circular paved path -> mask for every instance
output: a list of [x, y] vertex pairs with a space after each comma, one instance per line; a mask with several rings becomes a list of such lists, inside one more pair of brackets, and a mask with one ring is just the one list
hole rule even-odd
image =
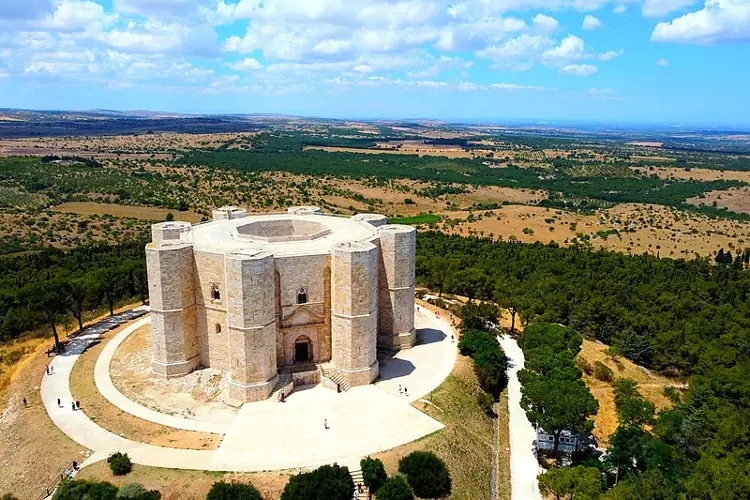
[[[146, 317], [122, 331], [103, 351], [95, 369], [96, 384], [104, 397], [125, 411], [143, 419], [182, 429], [224, 434], [224, 439], [217, 450], [188, 450], [155, 446], [130, 440], [105, 430], [87, 417], [84, 410], [72, 412], [69, 379], [75, 361], [90, 344], [100, 338], [101, 332], [87, 330], [73, 341], [64, 355], [56, 356], [52, 363], [55, 374], [44, 378], [41, 388], [42, 399], [53, 422], [72, 439], [95, 452], [83, 465], [105, 458], [115, 451], [127, 452], [134, 463], [158, 467], [231, 471], [258, 471], [317, 466], [334, 462], [357, 466], [361, 457], [398, 446], [442, 429], [443, 425], [411, 406], [411, 402], [426, 395], [441, 383], [453, 368], [457, 354], [456, 344], [451, 341], [452, 329], [441, 319], [421, 312], [417, 314], [418, 345], [384, 362], [379, 384], [353, 388], [342, 395], [319, 386], [294, 392], [284, 404], [271, 401], [245, 404], [231, 423], [201, 421], [162, 414], [128, 399], [115, 388], [109, 376], [109, 365], [118, 345], [130, 334], [151, 320]], [[398, 394], [398, 384], [409, 388], [409, 397]], [[323, 418], [328, 420], [330, 429], [323, 429]], [[57, 397], [63, 401], [61, 407], [57, 407]]]

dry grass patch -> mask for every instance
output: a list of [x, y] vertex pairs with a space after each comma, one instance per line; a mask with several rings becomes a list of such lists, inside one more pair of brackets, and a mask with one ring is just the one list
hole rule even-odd
[[181, 212], [162, 208], [147, 206], [136, 206], [91, 202], [67, 202], [50, 208], [51, 210], [64, 213], [72, 213], [82, 215], [109, 215], [120, 218], [131, 218], [162, 221], [166, 219], [167, 214], [172, 213], [176, 220], [186, 221], [196, 223], [201, 221], [202, 216], [193, 212]]
[[[81, 464], [87, 454], [87, 450], [70, 439], [57, 428], [49, 418], [41, 401], [39, 389], [46, 365], [51, 361], [40, 348], [17, 365], [17, 372], [11, 379], [0, 401], [0, 407], [4, 408], [0, 415], [0, 494], [11, 493], [22, 499], [34, 499], [43, 491], [74, 457]], [[25, 397], [30, 407], [25, 408], [22, 401]]]
[[711, 205], [715, 202], [717, 207], [724, 208], [734, 212], [750, 214], [750, 187], [741, 187], [739, 188], [732, 188], [727, 190], [713, 191], [704, 194], [703, 198], [697, 197], [688, 199], [687, 202], [694, 205]]
[[490, 498], [490, 480], [492, 468], [493, 422], [480, 408], [475, 399], [480, 389], [473, 371], [470, 358], [460, 356], [450, 376], [426, 398], [431, 404], [416, 402], [416, 407], [447, 426], [443, 430], [419, 440], [373, 456], [384, 462], [389, 475], [397, 472], [399, 460], [413, 451], [422, 450], [433, 451], [446, 462], [453, 481], [453, 490], [452, 499], [476, 500], [482, 498]]
[[[628, 378], [634, 380], [638, 384], [641, 394], [656, 405], [657, 411], [671, 407], [671, 401], [664, 394], [664, 388], [668, 386], [682, 388], [686, 387], [681, 382], [654, 374], [647, 370], [622, 357], [614, 359], [606, 354], [607, 345], [584, 339], [581, 350], [577, 358], [585, 360], [593, 366], [599, 360], [612, 370], [615, 379], [620, 378]], [[593, 433], [600, 446], [607, 446], [611, 435], [616, 431], [618, 425], [612, 383], [601, 381], [592, 376], [584, 374], [583, 379], [599, 403], [599, 409], [595, 419], [595, 425]]]
[[714, 169], [692, 168], [685, 170], [684, 168], [668, 167], [659, 167], [651, 169], [643, 167], [631, 167], [631, 169], [644, 175], [649, 175], [656, 174], [659, 178], [666, 179], [694, 180], [701, 181], [730, 180], [736, 180], [746, 182], [750, 182], [750, 172], [746, 171], [723, 171]]
[[108, 481], [119, 486], [134, 482], [142, 484], [148, 489], [154, 489], [162, 492], [162, 500], [204, 500], [214, 482], [222, 481], [229, 482], [235, 481], [244, 483], [251, 482], [261, 493], [264, 500], [278, 500], [293, 471], [279, 471], [264, 473], [232, 473], [171, 469], [151, 467], [134, 464], [132, 472], [125, 476], [113, 476], [106, 462], [99, 462], [81, 470], [76, 479], [84, 479], [102, 481]]
[[177, 448], [211, 450], [216, 449], [223, 438], [223, 435], [180, 430], [146, 421], [124, 412], [109, 402], [99, 393], [94, 380], [94, 367], [103, 347], [128, 325], [124, 325], [107, 333], [105, 338], [88, 349], [80, 356], [73, 368], [70, 378], [71, 393], [75, 399], [81, 402], [82, 409], [91, 420], [109, 431], [129, 439], [154, 445]]

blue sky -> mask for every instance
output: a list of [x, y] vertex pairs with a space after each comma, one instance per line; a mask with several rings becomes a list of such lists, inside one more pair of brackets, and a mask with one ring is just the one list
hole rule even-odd
[[282, 113], [315, 116], [362, 118], [426, 118], [504, 122], [523, 120], [729, 126], [750, 126], [750, 0], [554, 0], [397, 0], [0, 0], [0, 107], [47, 109], [139, 109], [199, 113]]

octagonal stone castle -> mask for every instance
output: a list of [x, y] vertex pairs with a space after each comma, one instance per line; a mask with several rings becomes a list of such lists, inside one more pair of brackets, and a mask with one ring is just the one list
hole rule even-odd
[[411, 226], [389, 225], [385, 216], [363, 213], [350, 218], [322, 214], [318, 207], [291, 207], [286, 214], [248, 215], [245, 210], [234, 207], [214, 209], [212, 221], [193, 226], [186, 222], [163, 222], [152, 226], [152, 242], [147, 245], [146, 252], [152, 322], [153, 374], [167, 378], [184, 375], [202, 366], [220, 369], [229, 373], [229, 396], [232, 401], [247, 402], [267, 399], [279, 382], [279, 373], [313, 372], [323, 365], [340, 380], [352, 386], [369, 384], [378, 377], [377, 349], [398, 350], [414, 346], [415, 231]]

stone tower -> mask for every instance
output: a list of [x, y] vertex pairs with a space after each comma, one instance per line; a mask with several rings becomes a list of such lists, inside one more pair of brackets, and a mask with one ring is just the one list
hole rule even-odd
[[416, 231], [413, 227], [404, 225], [383, 225], [378, 228], [380, 243], [379, 283], [379, 308], [378, 345], [384, 349], [397, 350], [413, 347], [417, 339], [414, 324], [415, 292], [415, 261]]
[[273, 255], [264, 251], [248, 249], [226, 255], [227, 322], [230, 359], [229, 364], [230, 379], [229, 390], [230, 398], [242, 402], [266, 400], [278, 381], [276, 350], [276, 308], [274, 291], [275, 283], [275, 267]]
[[346, 242], [333, 245], [331, 252], [332, 271], [331, 284], [331, 312], [333, 357], [332, 361], [343, 379], [352, 386], [369, 384], [377, 377], [379, 370], [377, 358], [378, 298], [377, 282], [378, 252], [376, 246], [368, 242]]
[[192, 244], [180, 240], [180, 234], [190, 232], [190, 225], [185, 223], [163, 223], [152, 226], [153, 242], [146, 246], [146, 258], [152, 321], [153, 371], [155, 375], [169, 378], [184, 375], [194, 370], [200, 363], [199, 343], [196, 331], [194, 254]]

